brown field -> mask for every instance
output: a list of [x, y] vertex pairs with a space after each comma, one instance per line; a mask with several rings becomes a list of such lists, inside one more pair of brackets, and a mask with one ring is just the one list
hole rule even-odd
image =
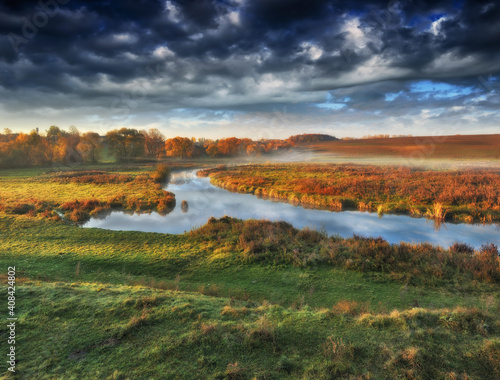
[[327, 154], [350, 157], [367, 156], [388, 156], [415, 159], [500, 159], [500, 133], [491, 135], [465, 135], [443, 136], [426, 136], [391, 138], [377, 138], [306, 143], [301, 146], [316, 153]]

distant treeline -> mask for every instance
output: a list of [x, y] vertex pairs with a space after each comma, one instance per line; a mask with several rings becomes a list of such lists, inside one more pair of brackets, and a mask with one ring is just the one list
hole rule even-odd
[[303, 134], [299, 135], [294, 135], [288, 138], [287, 141], [294, 142], [294, 143], [313, 142], [328, 141], [332, 141], [339, 140], [339, 139], [335, 137], [330, 135], [320, 134]]
[[334, 137], [322, 134], [307, 134], [291, 136], [287, 139], [263, 139], [256, 141], [246, 138], [231, 137], [222, 139], [215, 139], [178, 137], [167, 139], [158, 129], [150, 129], [149, 131], [124, 128], [113, 130], [102, 136], [95, 132], [80, 133], [75, 127], [71, 127], [69, 131], [65, 131], [56, 126], [51, 126], [44, 134], [40, 134], [37, 129], [28, 133], [14, 133], [7, 129], [0, 136], [0, 168], [10, 168], [62, 164], [67, 165], [81, 162], [96, 163], [101, 161], [105, 151], [114, 157], [117, 162], [128, 162], [145, 158], [156, 159], [164, 157], [194, 158], [203, 157], [228, 157], [240, 155], [255, 156], [287, 150], [299, 143], [338, 140]]

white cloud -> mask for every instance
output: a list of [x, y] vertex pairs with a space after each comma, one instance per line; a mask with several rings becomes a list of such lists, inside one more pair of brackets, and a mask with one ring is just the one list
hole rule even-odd
[[436, 36], [441, 33], [441, 24], [448, 19], [444, 16], [431, 23], [430, 27], [429, 28], [430, 32]]
[[113, 39], [115, 42], [124, 43], [129, 43], [129, 44], [137, 42], [138, 38], [134, 35], [129, 33], [121, 33], [119, 34], [113, 34]]
[[366, 47], [368, 43], [372, 43], [377, 46], [381, 46], [381, 42], [378, 38], [376, 34], [372, 29], [362, 25], [359, 18], [354, 17], [352, 18], [346, 18], [340, 30], [342, 32], [346, 34], [346, 48], [351, 48], [362, 49]]
[[167, 47], [165, 46], [159, 46], [153, 51], [153, 55], [159, 58], [160, 58], [172, 57], [176, 55]]
[[355, 46], [359, 48], [365, 47], [367, 42], [367, 38], [364, 32], [360, 28], [360, 22], [359, 18], [347, 19], [343, 27], [343, 32], [347, 33], [347, 40]]
[[171, 1], [167, 0], [165, 4], [165, 10], [166, 10], [168, 14], [168, 18], [173, 22], [178, 23], [181, 19], [181, 12], [179, 8]]
[[420, 117], [424, 119], [434, 118], [440, 116], [444, 111], [445, 113], [445, 109], [440, 107], [441, 108], [429, 109], [423, 109], [420, 114]]
[[322, 49], [318, 46], [309, 42], [303, 42], [300, 46], [302, 50], [302, 54], [304, 54], [308, 55], [310, 59], [315, 60], [319, 59], [323, 54], [324, 53]]
[[236, 11], [233, 11], [228, 14], [228, 17], [232, 24], [236, 25], [237, 26], [241, 26], [240, 13]]

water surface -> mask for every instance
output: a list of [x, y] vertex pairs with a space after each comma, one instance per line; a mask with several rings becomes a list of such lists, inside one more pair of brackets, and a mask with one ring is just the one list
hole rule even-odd
[[[500, 225], [442, 224], [438, 230], [433, 221], [401, 215], [384, 215], [380, 217], [375, 213], [352, 211], [335, 212], [307, 209], [289, 204], [262, 199], [250, 194], [233, 193], [213, 186], [208, 178], [196, 178], [196, 170], [174, 173], [167, 189], [175, 194], [177, 205], [172, 212], [164, 216], [154, 212], [149, 214], [134, 214], [117, 211], [101, 219], [92, 219], [83, 226], [117, 230], [128, 230], [179, 234], [205, 224], [211, 216], [218, 218], [226, 215], [242, 219], [266, 219], [274, 221], [284, 220], [299, 228], [308, 227], [325, 231], [329, 234], [350, 237], [354, 234], [365, 236], [381, 236], [391, 243], [404, 242], [428, 242], [446, 247], [458, 241], [469, 244], [476, 248], [486, 243], [493, 243], [500, 245]], [[180, 205], [183, 200], [187, 201], [187, 208]]]

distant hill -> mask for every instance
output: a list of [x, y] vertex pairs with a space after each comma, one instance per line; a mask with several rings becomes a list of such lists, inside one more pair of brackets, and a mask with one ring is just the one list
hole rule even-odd
[[334, 141], [339, 140], [339, 139], [333, 136], [324, 134], [303, 134], [299, 135], [295, 135], [291, 136], [286, 140], [292, 143], [300, 143], [313, 142]]

